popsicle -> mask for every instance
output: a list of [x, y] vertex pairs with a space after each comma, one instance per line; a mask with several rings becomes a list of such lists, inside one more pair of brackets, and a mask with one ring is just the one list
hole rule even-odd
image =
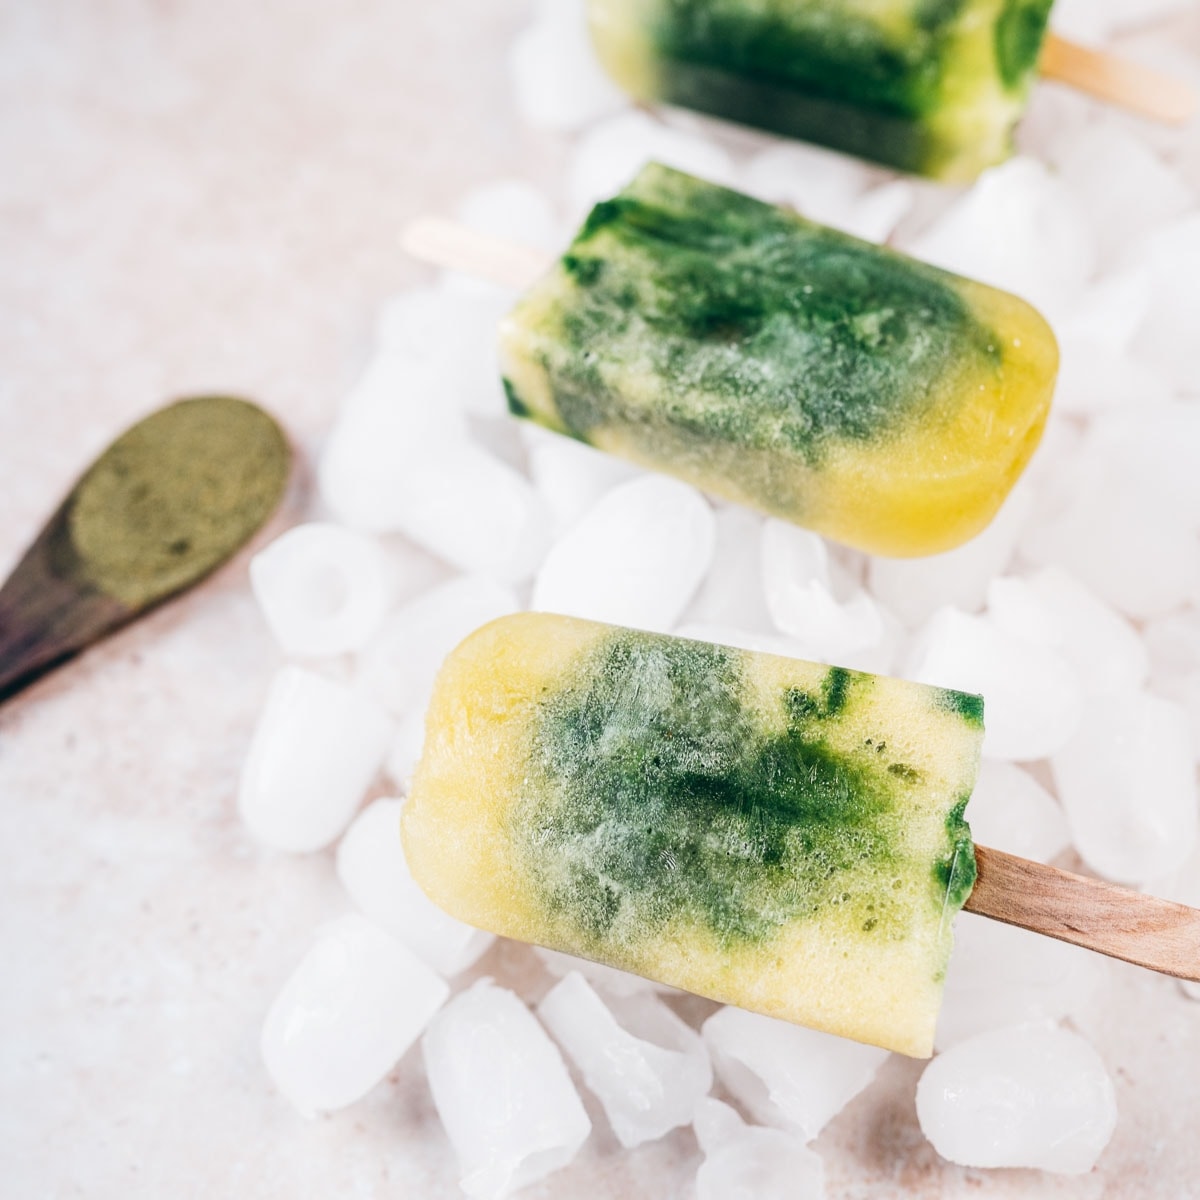
[[981, 750], [983, 701], [977, 696], [830, 667], [547, 614], [524, 613], [502, 618], [472, 634], [446, 659], [427, 716], [425, 745], [400, 822], [405, 854], [413, 878], [439, 906], [468, 924], [633, 972], [728, 1003], [916, 1056], [930, 1054], [956, 914], [962, 908], [1186, 980], [1200, 981], [1200, 911], [973, 844], [965, 816]]
[[660, 100], [815, 142], [904, 170], [947, 181], [968, 181], [1011, 154], [1013, 136], [1038, 71], [1155, 118], [1171, 121], [1187, 120], [1196, 105], [1192, 89], [1128, 62], [1045, 35], [1053, 0], [588, 0], [589, 25], [600, 60], [618, 83], [640, 101]]
[[1023, 300], [812, 223], [790, 211], [651, 163], [616, 198], [596, 206], [564, 256], [532, 285], [500, 327], [500, 357], [510, 408], [517, 415], [869, 552], [898, 556], [940, 553], [974, 536], [992, 519], [1038, 444], [1051, 402], [1058, 365], [1057, 343], [1045, 320]]
[[975, 880], [975, 858], [963, 811], [973, 786], [982, 737], [982, 702], [976, 696], [824, 666], [545, 614], [526, 613], [500, 619], [473, 634], [446, 660], [428, 713], [425, 747], [402, 818], [403, 843], [412, 875], [438, 905], [469, 924], [618, 967], [719, 1000], [913, 1055], [930, 1054], [954, 920]]

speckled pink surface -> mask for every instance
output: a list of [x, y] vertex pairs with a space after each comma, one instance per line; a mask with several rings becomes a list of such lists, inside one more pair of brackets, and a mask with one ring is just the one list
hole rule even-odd
[[[410, 215], [446, 209], [467, 186], [511, 173], [553, 181], [565, 155], [559, 140], [521, 130], [511, 104], [502, 52], [527, 13], [527, 0], [261, 0], [253, 5], [224, 0], [11, 0], [0, 7], [0, 566], [5, 573], [81, 467], [128, 422], [171, 396], [215, 388], [253, 395], [282, 418], [302, 451], [301, 477], [277, 528], [303, 509], [306, 461], [367, 350], [378, 302], [423, 274], [398, 251], [395, 233]], [[271, 1091], [256, 1045], [263, 1012], [318, 921], [345, 910], [329, 855], [292, 859], [256, 849], [234, 818], [236, 774], [277, 656], [252, 605], [243, 555], [200, 590], [102, 646], [0, 711], [0, 1195], [15, 1197], [455, 1197], [462, 1193], [414, 1051], [367, 1101], [335, 1117], [307, 1123]], [[921, 1066], [900, 1060], [819, 1139], [833, 1197], [1189, 1197], [1199, 1195], [1200, 1013], [1168, 980], [1114, 965], [1082, 1024], [1115, 1075], [1122, 1118], [1097, 1172], [1075, 1180], [943, 1165], [918, 1130], [911, 1096]], [[690, 1132], [623, 1154], [602, 1121], [576, 1165], [527, 1193], [532, 1197], [684, 1197], [698, 1156]], [[501, 947], [479, 969], [513, 981], [529, 969], [526, 955]]]

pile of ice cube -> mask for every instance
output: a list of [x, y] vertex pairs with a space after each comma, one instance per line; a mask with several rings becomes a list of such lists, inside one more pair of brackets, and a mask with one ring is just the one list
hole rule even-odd
[[[479, 624], [525, 607], [550, 610], [885, 672], [987, 694], [986, 763], [968, 814], [979, 842], [1037, 859], [1076, 862], [1111, 880], [1200, 903], [1196, 774], [1200, 721], [1200, 383], [1192, 363], [1200, 297], [1200, 139], [1156, 130], [1045, 85], [1021, 134], [1026, 153], [957, 194], [809, 147], [738, 135], [686, 113], [653, 116], [628, 106], [590, 59], [579, 0], [546, 0], [511, 54], [518, 106], [532, 124], [576, 133], [564, 194], [553, 199], [514, 179], [476, 190], [457, 213], [470, 226], [552, 251], [590, 204], [616, 190], [649, 157], [792, 204], [810, 216], [1015, 291], [1041, 306], [1059, 330], [1065, 361], [1055, 412], [1034, 465], [990, 530], [956, 552], [914, 562], [871, 559], [507, 418], [493, 359], [493, 328], [514, 296], [453, 273], [390, 301], [379, 318], [375, 353], [345, 401], [321, 457], [318, 511], [255, 558], [251, 578], [267, 624], [289, 660], [273, 683], [244, 771], [239, 809], [257, 839], [286, 853], [317, 853], [337, 843], [336, 871], [356, 912], [325, 924], [273, 1005], [262, 1033], [263, 1056], [278, 1089], [306, 1114], [345, 1108], [380, 1083], [420, 1038], [423, 1068], [469, 1195], [501, 1197], [567, 1164], [591, 1132], [578, 1084], [594, 1094], [624, 1148], [693, 1124], [700, 1151], [694, 1193], [702, 1198], [823, 1196], [823, 1162], [810, 1143], [874, 1079], [886, 1053], [727, 1008], [693, 1029], [648, 982], [549, 953], [528, 951], [522, 976], [497, 982], [477, 963], [494, 939], [439, 912], [410, 879], [398, 835], [400, 805], [421, 747], [423, 712], [441, 658]], [[1070, 1174], [1092, 1169], [1117, 1119], [1113, 1081], [1096, 1051], [1071, 1027], [1103, 1000], [1106, 962], [1045, 939], [963, 915], [934, 1059], [914, 1095], [922, 1130], [946, 1159], [977, 1167], [1023, 1166]], [[1091, 41], [1119, 32], [1140, 56], [1200, 80], [1200, 61], [1168, 42], [1154, 21], [1185, 5], [1168, 0], [1061, 1], [1057, 19]]]

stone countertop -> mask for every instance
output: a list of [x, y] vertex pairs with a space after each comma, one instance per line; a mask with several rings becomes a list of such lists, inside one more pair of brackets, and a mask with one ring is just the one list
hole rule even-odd
[[[528, 0], [334, 0], [33, 2], [0, 7], [0, 573], [7, 570], [82, 467], [123, 427], [172, 396], [217, 389], [250, 395], [277, 413], [298, 443], [302, 469], [276, 530], [305, 510], [312, 450], [368, 350], [379, 302], [425, 276], [396, 246], [396, 232], [411, 215], [445, 210], [471, 185], [512, 174], [552, 183], [565, 158], [563, 140], [522, 129], [513, 110], [502, 53], [528, 14]], [[0, 710], [0, 943], [8, 977], [0, 992], [0, 1193], [15, 1197], [459, 1197], [456, 1174], [414, 1051], [366, 1101], [334, 1117], [307, 1123], [272, 1091], [257, 1055], [265, 1007], [319, 922], [346, 909], [329, 854], [296, 859], [266, 853], [250, 843], [233, 813], [237, 773], [277, 658], [249, 594], [245, 553], [202, 588], [118, 636]], [[921, 1065], [900, 1060], [820, 1138], [832, 1197], [1181, 1197], [1200, 1195], [1195, 1063], [1200, 1061], [1200, 1014], [1168, 980], [1114, 965], [1087, 1028], [1116, 1078], [1122, 1119], [1097, 1172], [1078, 1180], [943, 1165], [918, 1131], [911, 1095]], [[657, 1198], [685, 1194], [697, 1156], [690, 1131], [624, 1155], [602, 1122], [575, 1166], [527, 1193], [531, 1197]], [[511, 979], [526, 960], [504, 946], [489, 953], [480, 970]]]

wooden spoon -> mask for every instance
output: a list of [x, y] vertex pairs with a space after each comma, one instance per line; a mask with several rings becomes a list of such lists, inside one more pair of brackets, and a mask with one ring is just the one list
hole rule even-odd
[[290, 473], [291, 451], [277, 423], [257, 406], [233, 397], [213, 396], [181, 400], [151, 414], [121, 435], [81, 477], [0, 590], [0, 703], [80, 651], [206, 577], [245, 544], [279, 505]]

